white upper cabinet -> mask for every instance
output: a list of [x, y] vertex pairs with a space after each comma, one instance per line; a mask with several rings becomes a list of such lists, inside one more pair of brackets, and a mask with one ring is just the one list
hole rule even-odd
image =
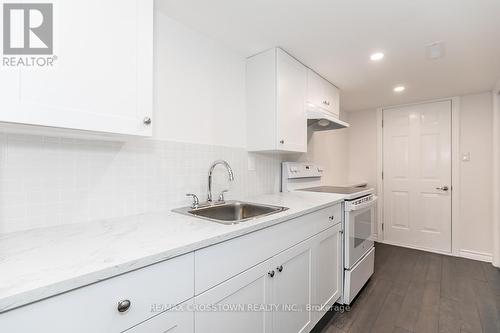
[[249, 58], [247, 62], [247, 96], [248, 150], [257, 151], [307, 152], [307, 121], [305, 107], [307, 80], [307, 68], [302, 64], [281, 49], [275, 48]]
[[339, 89], [316, 73], [309, 68], [307, 71], [307, 101], [308, 107], [314, 107], [323, 109], [333, 114], [338, 118], [340, 113], [340, 104]]
[[0, 102], [0, 122], [27, 125], [33, 125], [114, 134], [152, 136], [153, 84], [153, 0], [94, 0], [78, 1], [56, 0], [53, 3], [53, 38], [55, 59], [52, 66], [4, 68], [0, 80], [0, 86], [7, 95], [3, 96]]

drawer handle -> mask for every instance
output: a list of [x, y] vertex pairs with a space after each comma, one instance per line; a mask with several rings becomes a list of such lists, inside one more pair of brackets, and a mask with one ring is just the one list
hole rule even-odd
[[274, 277], [275, 273], [275, 271], [273, 270], [269, 272], [268, 271], [268, 275], [272, 278]]
[[280, 271], [280, 274], [283, 270], [283, 266], [281, 265], [276, 268], [279, 273]]
[[119, 301], [118, 304], [117, 308], [118, 312], [123, 313], [129, 310], [129, 309], [131, 305], [131, 301], [129, 300], [121, 300], [123, 301]]

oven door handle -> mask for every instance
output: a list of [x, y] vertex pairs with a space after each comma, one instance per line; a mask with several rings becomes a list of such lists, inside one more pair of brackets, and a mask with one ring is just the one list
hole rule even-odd
[[368, 202], [354, 206], [350, 206], [348, 207], [348, 211], [356, 211], [364, 209], [371, 206], [375, 205], [378, 199], [378, 197], [377, 196], [373, 196], [372, 200], [371, 200]]

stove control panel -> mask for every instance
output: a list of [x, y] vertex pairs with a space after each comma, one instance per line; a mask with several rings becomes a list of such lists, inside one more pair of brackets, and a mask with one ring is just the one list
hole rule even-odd
[[359, 210], [367, 208], [370, 208], [375, 206], [378, 198], [376, 195], [372, 194], [363, 197], [352, 200], [349, 200], [345, 201], [345, 205], [344, 208], [346, 212]]
[[282, 175], [284, 179], [312, 178], [318, 178], [322, 176], [324, 171], [323, 167], [311, 163], [303, 162], [283, 162], [282, 165]]

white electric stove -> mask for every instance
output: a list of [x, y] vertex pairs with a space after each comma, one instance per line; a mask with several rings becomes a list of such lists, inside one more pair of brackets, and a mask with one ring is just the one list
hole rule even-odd
[[344, 269], [343, 300], [344, 304], [350, 304], [374, 272], [374, 260], [375, 250], [372, 238], [377, 198], [373, 188], [364, 184], [355, 184], [336, 186], [325, 186], [321, 179], [324, 172], [323, 168], [312, 163], [302, 162], [283, 162], [282, 167], [282, 191], [306, 191], [346, 195], [343, 205], [344, 214], [343, 223], [344, 234], [343, 247]]

